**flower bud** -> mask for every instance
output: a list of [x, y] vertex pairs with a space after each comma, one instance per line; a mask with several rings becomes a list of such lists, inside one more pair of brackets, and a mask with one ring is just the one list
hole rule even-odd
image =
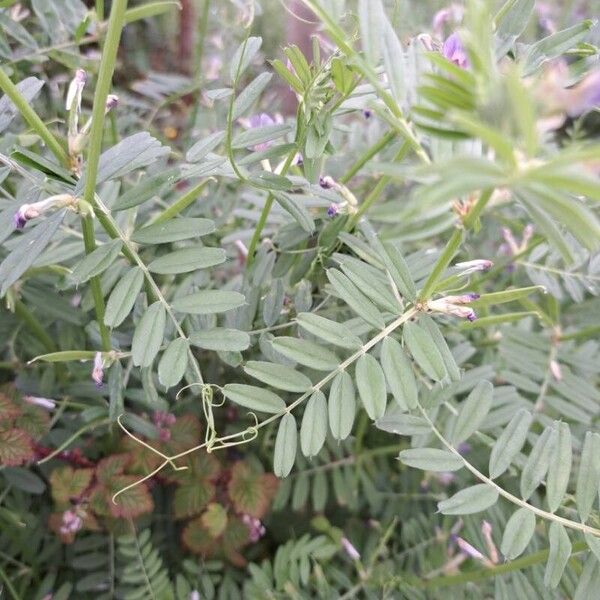
[[475, 260], [467, 261], [463, 262], [455, 263], [454, 267], [463, 271], [458, 275], [465, 276], [475, 272], [483, 271], [487, 271], [493, 266], [493, 262], [489, 260], [483, 259], [479, 259]]
[[353, 561], [360, 560], [360, 554], [354, 546], [346, 537], [342, 537], [340, 541], [343, 548], [345, 552], [349, 557]]
[[75, 106], [78, 111], [80, 110], [82, 93], [87, 79], [87, 73], [82, 69], [78, 69], [75, 74], [75, 75], [70, 84], [68, 89], [65, 107], [67, 111], [71, 110], [75, 101]]

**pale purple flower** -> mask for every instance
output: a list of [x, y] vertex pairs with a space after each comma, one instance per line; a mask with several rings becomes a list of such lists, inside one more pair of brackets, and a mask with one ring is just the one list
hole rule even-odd
[[29, 217], [27, 212], [30, 205], [24, 203], [18, 210], [13, 217], [13, 224], [15, 229], [23, 229], [28, 221], [31, 217]]
[[444, 42], [442, 49], [442, 55], [448, 60], [461, 68], [465, 69], [469, 67], [469, 59], [465, 49], [458, 33], [454, 32]]
[[333, 189], [337, 187], [337, 183], [335, 181], [331, 176], [327, 175], [323, 176], [321, 176], [319, 180], [319, 185], [324, 189]]
[[105, 113], [107, 113], [111, 110], [117, 107], [117, 106], [119, 102], [119, 98], [118, 96], [113, 94], [109, 94], [107, 97], [105, 107]]
[[103, 383], [104, 371], [103, 358], [101, 352], [96, 352], [94, 359], [93, 367], [91, 376], [92, 380], [96, 383], [97, 387], [101, 387]]
[[549, 364], [549, 368], [550, 372], [556, 381], [560, 382], [562, 379], [562, 370], [560, 364], [555, 360], [551, 360]]
[[46, 409], [47, 410], [51, 410], [55, 409], [56, 405], [55, 400], [45, 398], [26, 395], [27, 396], [23, 396], [23, 401], [31, 405]]
[[437, 312], [454, 316], [472, 321], [476, 320], [477, 316], [472, 308], [464, 305], [479, 299], [479, 295], [474, 293], [470, 293], [457, 296], [448, 296], [433, 300], [427, 301], [427, 307], [430, 311]]
[[434, 474], [434, 476], [438, 483], [442, 486], [447, 487], [453, 483], [456, 479], [454, 474], [450, 472], [439, 472]]
[[436, 12], [432, 21], [432, 29], [436, 36], [441, 37], [444, 28], [447, 24], [454, 25], [458, 24], [462, 19], [464, 11], [464, 7], [456, 3], [452, 3]]
[[490, 269], [493, 265], [493, 261], [482, 259], [478, 259], [476, 260], [467, 261], [463, 262], [455, 263], [454, 267], [461, 270], [460, 276], [464, 276], [469, 275], [475, 272], [486, 271]]
[[568, 101], [566, 109], [567, 114], [572, 117], [576, 117], [596, 108], [600, 108], [600, 69], [597, 68], [590, 73], [580, 82], [574, 87], [568, 91]]
[[250, 541], [254, 543], [264, 536], [266, 532], [265, 528], [259, 519], [245, 513], [242, 517], [242, 521], [248, 529]]
[[466, 555], [472, 558], [479, 560], [484, 560], [485, 558], [482, 553], [461, 537], [457, 537], [456, 542], [461, 552]]
[[[266, 113], [259, 113], [247, 118], [240, 119], [241, 124], [248, 129], [262, 128], [282, 123], [283, 119], [280, 115], [276, 115], [275, 118]], [[273, 143], [269, 141], [253, 145], [252, 149], [256, 151], [263, 151], [268, 149]]]
[[62, 524], [60, 528], [60, 532], [65, 535], [68, 534], [75, 533], [81, 529], [83, 525], [83, 520], [75, 511], [71, 510], [66, 510], [62, 516]]
[[59, 208], [68, 206], [72, 206], [78, 201], [71, 194], [59, 194], [47, 198], [41, 201], [30, 204], [24, 204], [19, 207], [13, 218], [13, 224], [16, 229], [22, 229], [29, 220], [39, 217], [45, 212], [53, 208]]
[[201, 597], [198, 591], [197, 590], [193, 590], [190, 594], [188, 598], [188, 600], [201, 600]]
[[351, 542], [346, 537], [342, 537], [340, 541], [343, 549], [350, 559], [355, 561], [361, 559], [360, 554]]
[[492, 538], [492, 526], [487, 520], [482, 521], [481, 530], [486, 543], [487, 550], [490, 561], [494, 564], [497, 564], [499, 561], [499, 556], [498, 551], [494, 542]]

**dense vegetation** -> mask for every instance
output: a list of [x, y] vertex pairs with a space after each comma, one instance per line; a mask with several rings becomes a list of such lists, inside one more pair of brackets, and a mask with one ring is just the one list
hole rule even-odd
[[440, 7], [437, 3], [377, 0], [143, 0], [30, 0], [0, 0], [0, 338], [0, 599], [26, 600], [107, 599], [445, 598], [597, 598], [600, 584], [600, 325], [600, 144], [600, 71], [593, 3], [471, 0]]

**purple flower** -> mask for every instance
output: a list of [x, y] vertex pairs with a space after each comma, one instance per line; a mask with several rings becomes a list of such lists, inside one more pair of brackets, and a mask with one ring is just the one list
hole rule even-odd
[[27, 403], [31, 405], [40, 407], [48, 410], [52, 410], [56, 407], [56, 403], [54, 400], [40, 397], [28, 396], [23, 396], [23, 400]]
[[369, 119], [371, 118], [373, 113], [372, 112], [370, 109], [363, 109], [362, 114], [363, 112], [363, 117], [368, 120]]
[[340, 541], [343, 548], [345, 552], [351, 560], [360, 560], [360, 554], [351, 542], [346, 537], [342, 537]]
[[266, 532], [265, 528], [259, 519], [252, 516], [248, 514], [244, 514], [241, 519], [248, 529], [250, 541], [254, 543], [264, 536]]
[[337, 185], [335, 181], [331, 176], [327, 175], [325, 176], [321, 176], [319, 180], [319, 185], [324, 189], [331, 189], [336, 187]]
[[[251, 116], [250, 118], [240, 119], [241, 124], [248, 129], [261, 128], [271, 126], [282, 122], [282, 118], [279, 114], [274, 118], [266, 113], [262, 113]], [[272, 142], [262, 142], [251, 147], [255, 151], [263, 151], [269, 148], [272, 144]]]
[[29, 206], [27, 205], [22, 205], [15, 214], [13, 218], [14, 229], [23, 229], [29, 218], [27, 215], [26, 208], [24, 208]]
[[327, 210], [327, 216], [331, 218], [335, 217], [338, 213], [338, 207], [336, 203], [331, 203]]
[[105, 112], [107, 113], [118, 105], [119, 100], [118, 96], [113, 94], [109, 94], [107, 97], [105, 107]]
[[450, 61], [461, 68], [466, 69], [470, 65], [467, 53], [457, 32], [454, 32], [446, 39], [443, 45], [442, 52], [443, 56]]

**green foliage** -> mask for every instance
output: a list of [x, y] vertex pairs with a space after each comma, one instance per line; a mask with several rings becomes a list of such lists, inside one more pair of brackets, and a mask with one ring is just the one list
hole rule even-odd
[[[430, 3], [300, 1], [286, 14], [276, 2], [186, 2], [179, 20], [171, 0], [136, 3], [98, 0], [91, 11], [80, 0], [32, 1], [30, 5], [0, 0], [0, 295], [4, 303], [0, 318], [0, 585], [12, 598], [125, 598], [184, 599], [409, 597], [592, 598], [600, 584], [598, 295], [600, 234], [597, 127], [598, 39], [593, 22], [550, 13], [540, 20], [531, 0], [508, 0], [494, 16], [489, 2], [471, 0], [438, 13], [432, 29]], [[297, 28], [320, 22], [326, 43], [313, 36], [312, 53], [274, 37], [285, 17]]]

